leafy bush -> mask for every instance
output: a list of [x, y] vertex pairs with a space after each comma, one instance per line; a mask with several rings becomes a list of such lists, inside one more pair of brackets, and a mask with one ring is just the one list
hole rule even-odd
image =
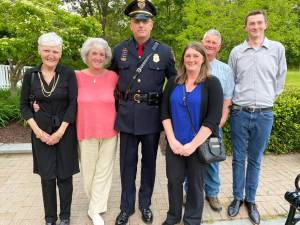
[[[274, 116], [274, 121], [271, 136], [266, 151], [268, 153], [273, 153], [277, 154], [293, 152], [300, 152], [300, 88], [292, 87], [288, 87], [279, 97], [276, 101], [273, 108]], [[228, 121], [223, 129], [224, 133], [224, 141], [226, 149], [229, 154], [231, 153], [230, 132], [230, 127]]]
[[[300, 88], [293, 87], [288, 87], [278, 98], [274, 105], [274, 120], [273, 127], [269, 143], [267, 147], [266, 152], [276, 153], [277, 154], [293, 152], [300, 152]], [[19, 96], [12, 98], [8, 90], [0, 90], [0, 127], [5, 127], [11, 120], [21, 121], [19, 106]], [[229, 123], [228, 121], [223, 129], [224, 139], [225, 146], [228, 154], [231, 154], [230, 129]]]
[[267, 151], [275, 153], [285, 153], [290, 152], [294, 150], [300, 152], [300, 89], [294, 88], [293, 89], [289, 89], [280, 95], [274, 107], [274, 121], [272, 133], [269, 144], [267, 148]]
[[13, 120], [20, 121], [21, 119], [21, 117], [19, 107], [19, 96], [13, 97], [10, 96], [10, 94], [9, 90], [0, 90], [0, 127], [5, 127], [9, 122]]

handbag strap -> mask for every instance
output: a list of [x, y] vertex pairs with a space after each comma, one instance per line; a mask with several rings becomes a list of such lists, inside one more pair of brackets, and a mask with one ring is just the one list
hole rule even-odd
[[[187, 114], [189, 120], [189, 124], [193, 133], [194, 138], [196, 135], [195, 129], [192, 123], [191, 115], [190, 113], [186, 99], [186, 88], [184, 83], [183, 86], [183, 101]], [[220, 140], [220, 136], [217, 136], [219, 140]]]
[[183, 86], [183, 103], [185, 107], [189, 121], [190, 126], [193, 133], [194, 138], [196, 135], [195, 129], [192, 123], [191, 115], [190, 113], [186, 99], [186, 87], [184, 83]]

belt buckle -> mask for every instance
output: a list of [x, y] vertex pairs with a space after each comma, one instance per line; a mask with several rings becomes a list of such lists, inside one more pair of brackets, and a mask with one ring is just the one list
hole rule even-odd
[[254, 113], [255, 112], [257, 108], [253, 107], [247, 107], [247, 110], [252, 113]]
[[135, 102], [140, 103], [140, 94], [136, 93], [135, 95], [134, 93], [133, 99]]

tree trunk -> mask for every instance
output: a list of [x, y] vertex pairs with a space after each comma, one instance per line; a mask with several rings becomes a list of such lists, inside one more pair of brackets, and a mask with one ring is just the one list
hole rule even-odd
[[106, 40], [106, 16], [102, 18], [101, 21], [102, 28], [103, 32], [103, 36]]
[[12, 65], [14, 64], [13, 60], [9, 60], [10, 72], [9, 70], [10, 76], [10, 93], [12, 97], [18, 96], [17, 95], [17, 85], [18, 81], [22, 79], [22, 70], [24, 66], [24, 64], [20, 61], [17, 62], [16, 65]]
[[98, 10], [100, 14], [100, 22], [102, 26], [103, 33], [103, 37], [106, 39], [106, 21], [107, 23], [106, 19], [108, 15], [108, 5], [109, 1], [100, 0], [102, 1], [97, 1], [95, 2]]
[[17, 95], [17, 85], [12, 83], [11, 81], [10, 92], [10, 96], [12, 97], [16, 97]]

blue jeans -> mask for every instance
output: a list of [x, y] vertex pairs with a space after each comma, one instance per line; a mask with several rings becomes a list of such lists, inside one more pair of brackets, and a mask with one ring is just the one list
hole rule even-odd
[[204, 188], [206, 196], [209, 197], [217, 197], [217, 196], [219, 192], [220, 183], [219, 172], [219, 162], [213, 162], [208, 165], [208, 167], [205, 178], [205, 188]]
[[[220, 185], [219, 168], [219, 162], [213, 162], [215, 163], [211, 163], [208, 165], [207, 172], [205, 178], [205, 193], [207, 197], [217, 197], [217, 196], [219, 192]], [[219, 134], [220, 138], [223, 138], [223, 132], [221, 127], [219, 130]]]
[[[230, 120], [231, 136], [233, 155], [232, 167], [233, 173], [233, 195], [235, 199], [243, 200], [245, 190], [245, 200], [249, 202], [254, 202], [259, 181], [259, 177], [261, 160], [271, 132], [273, 121], [273, 111], [263, 112], [256, 112], [252, 113], [238, 110], [232, 110], [230, 114]], [[247, 167], [245, 172], [246, 163], [245, 162], [247, 158]]]

